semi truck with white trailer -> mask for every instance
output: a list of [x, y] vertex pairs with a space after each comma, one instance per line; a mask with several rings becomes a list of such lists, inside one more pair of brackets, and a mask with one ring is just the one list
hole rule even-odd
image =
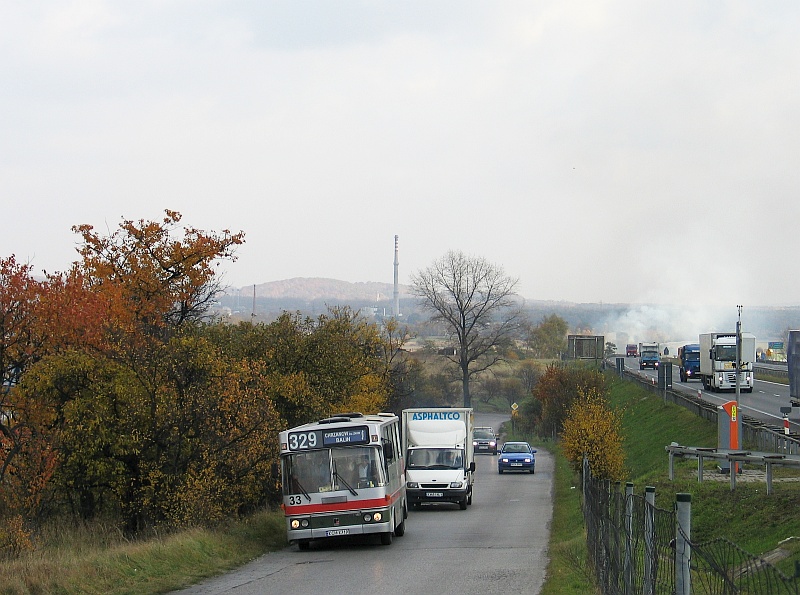
[[[705, 333], [699, 335], [700, 353], [700, 375], [705, 389], [713, 391], [735, 390], [737, 364], [736, 359], [736, 332], [730, 333]], [[756, 356], [756, 337], [749, 333], [741, 333], [741, 353], [739, 365], [739, 387], [741, 392], [752, 392], [754, 385], [754, 377], [753, 366]]]
[[406, 459], [406, 492], [408, 501], [413, 509], [423, 503], [449, 502], [458, 504], [463, 511], [472, 503], [475, 465], [473, 440], [474, 417], [472, 408], [416, 408], [402, 410], [402, 441]]

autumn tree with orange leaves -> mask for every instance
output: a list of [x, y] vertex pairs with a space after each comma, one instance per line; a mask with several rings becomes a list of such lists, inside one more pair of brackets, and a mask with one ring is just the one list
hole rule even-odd
[[[220, 259], [233, 259], [233, 248], [243, 242], [243, 234], [211, 234], [189, 227], [179, 229], [180, 214], [168, 210], [162, 221], [124, 220], [114, 234], [102, 237], [88, 224], [73, 228], [84, 240], [79, 252], [82, 258], [67, 274], [52, 277], [32, 323], [38, 337], [48, 338], [40, 359], [27, 371], [9, 404], [14, 416], [45, 438], [60, 460], [54, 474], [54, 500], [88, 519], [102, 511], [122, 516], [129, 531], [176, 516], [166, 508], [173, 492], [181, 492], [190, 461], [205, 455], [197, 444], [207, 438], [208, 427], [225, 428], [210, 416], [201, 417], [200, 411], [220, 411], [220, 402], [236, 391], [240, 381], [229, 377], [235, 366], [219, 369], [224, 360], [200, 342], [187, 352], [186, 335], [202, 320], [219, 288], [213, 264]], [[263, 410], [249, 417], [273, 431], [277, 418], [267, 402], [258, 404]], [[241, 380], [248, 391], [257, 382]]]
[[561, 443], [564, 454], [575, 472], [580, 472], [585, 457], [594, 478], [621, 481], [626, 475], [622, 433], [622, 422], [621, 413], [610, 406], [607, 399], [596, 387], [579, 390], [577, 396], [569, 406], [561, 435]]
[[337, 308], [312, 320], [288, 313], [269, 325], [245, 323], [230, 325], [209, 319], [209, 308], [220, 288], [215, 265], [221, 259], [235, 260], [234, 249], [243, 242], [243, 233], [209, 233], [180, 225], [181, 215], [168, 210], [161, 221], [124, 220], [111, 235], [100, 235], [88, 224], [72, 228], [81, 236], [80, 259], [66, 272], [36, 283], [13, 259], [0, 262], [0, 304], [18, 316], [1, 321], [13, 331], [0, 354], [5, 372], [14, 375], [3, 398], [0, 425], [4, 463], [0, 480], [5, 508], [0, 514], [33, 523], [41, 514], [70, 514], [87, 520], [99, 515], [118, 520], [125, 531], [133, 534], [149, 526], [215, 522], [228, 515], [244, 513], [278, 498], [278, 485], [269, 470], [278, 457], [276, 435], [284, 428], [344, 410], [378, 411], [387, 405], [391, 352], [403, 346], [347, 308]]
[[39, 510], [43, 495], [57, 463], [56, 455], [44, 432], [51, 421], [50, 414], [33, 404], [25, 405], [16, 401], [17, 388], [24, 375], [48, 352], [49, 338], [38, 323], [42, 316], [48, 284], [31, 277], [31, 266], [20, 264], [12, 257], [0, 259], [0, 373], [2, 380], [0, 391], [0, 553], [5, 550], [15, 553], [30, 547], [29, 533], [25, 528], [25, 521]]
[[358, 411], [364, 413], [375, 413], [385, 409], [388, 396], [387, 371], [390, 364], [385, 358], [385, 349], [399, 348], [378, 330], [376, 325], [367, 322], [350, 308], [340, 307], [314, 318], [286, 312], [270, 325], [244, 323], [236, 326], [218, 325], [207, 329], [226, 353], [240, 349], [238, 357], [258, 362], [264, 366], [265, 373], [281, 388], [272, 393], [273, 402], [288, 428], [343, 411]]
[[601, 396], [607, 394], [605, 378], [598, 370], [580, 366], [568, 366], [560, 364], [550, 364], [534, 386], [531, 396], [523, 401], [520, 407], [521, 421], [521, 429], [532, 431], [543, 437], [556, 437], [561, 431], [569, 410], [581, 390], [585, 391], [596, 389]]
[[48, 285], [31, 277], [29, 265], [18, 264], [13, 256], [0, 260], [0, 373], [3, 377], [0, 392], [0, 523], [4, 512], [7, 520], [10, 512], [28, 515], [36, 508], [40, 500], [42, 487], [53, 470], [54, 455], [38, 431], [44, 421], [37, 409], [16, 410], [14, 398], [17, 386], [24, 374], [47, 353], [47, 339], [36, 322], [43, 310], [42, 301]]

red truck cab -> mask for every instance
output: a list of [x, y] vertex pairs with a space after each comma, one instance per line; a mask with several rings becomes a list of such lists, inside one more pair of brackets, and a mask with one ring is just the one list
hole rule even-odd
[[626, 357], [638, 357], [638, 346], [635, 344], [627, 344], [626, 347]]

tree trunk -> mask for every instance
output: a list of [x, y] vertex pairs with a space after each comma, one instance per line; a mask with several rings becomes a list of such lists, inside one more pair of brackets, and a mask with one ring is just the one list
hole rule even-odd
[[463, 393], [464, 407], [468, 408], [471, 407], [471, 399], [469, 387], [469, 375], [467, 369], [462, 369], [462, 383]]

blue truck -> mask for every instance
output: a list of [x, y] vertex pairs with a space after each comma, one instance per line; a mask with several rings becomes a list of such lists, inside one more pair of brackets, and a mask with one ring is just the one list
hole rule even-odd
[[680, 378], [681, 382], [687, 382], [693, 379], [702, 380], [700, 373], [700, 344], [688, 344], [678, 348], [678, 355], [680, 362]]
[[657, 369], [660, 362], [660, 358], [659, 343], [639, 343], [639, 370], [647, 368]]

